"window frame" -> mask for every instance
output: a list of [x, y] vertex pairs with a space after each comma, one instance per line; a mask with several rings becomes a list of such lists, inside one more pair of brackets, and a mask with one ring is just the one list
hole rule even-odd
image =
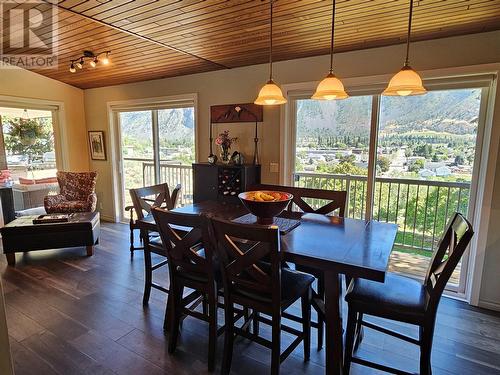
[[195, 161], [199, 154], [199, 131], [200, 133], [198, 118], [198, 97], [197, 93], [187, 94], [149, 98], [107, 102], [108, 118], [110, 131], [111, 143], [110, 157], [111, 161], [111, 177], [113, 185], [113, 222], [121, 222], [127, 219], [123, 217], [121, 210], [124, 201], [123, 182], [123, 166], [121, 160], [121, 136], [119, 118], [119, 112], [144, 111], [151, 111], [153, 126], [153, 157], [155, 160], [155, 180], [160, 182], [160, 168], [156, 158], [159, 158], [158, 147], [159, 144], [158, 131], [155, 132], [154, 127], [158, 127], [157, 117], [152, 114], [162, 109], [167, 109], [187, 107], [194, 107], [194, 113], [193, 117], [194, 125]]
[[[497, 77], [500, 70], [500, 63], [491, 65], [434, 70], [421, 72], [425, 87], [429, 90], [438, 90], [476, 88], [481, 88], [482, 92], [475, 155], [471, 185], [471, 201], [468, 214], [470, 220], [475, 227], [480, 227], [486, 220], [482, 205], [485, 194], [491, 199], [493, 180], [489, 179], [490, 186], [486, 184], [487, 179], [486, 171], [494, 168], [496, 157], [489, 154], [494, 150], [498, 148], [499, 139], [489, 139], [493, 124], [493, 112], [495, 104], [495, 94], [497, 90]], [[372, 95], [372, 120], [370, 130], [369, 160], [368, 171], [365, 214], [366, 219], [372, 217], [373, 196], [375, 189], [375, 169], [379, 123], [380, 95], [391, 76], [386, 75], [349, 78], [343, 80], [348, 92], [351, 96], [364, 95]], [[288, 100], [287, 104], [281, 108], [281, 119], [280, 130], [285, 142], [281, 142], [280, 153], [281, 159], [280, 174], [280, 183], [287, 185], [293, 183], [292, 176], [295, 164], [296, 126], [296, 99], [309, 99], [315, 89], [317, 82], [305, 82], [281, 86]], [[483, 231], [477, 234], [469, 248], [469, 256], [465, 256], [465, 263], [462, 267], [460, 283], [458, 287], [451, 286], [447, 292], [452, 297], [464, 300], [476, 305], [479, 303], [479, 294], [484, 256], [484, 249], [478, 250], [478, 243], [484, 244], [487, 233]]]

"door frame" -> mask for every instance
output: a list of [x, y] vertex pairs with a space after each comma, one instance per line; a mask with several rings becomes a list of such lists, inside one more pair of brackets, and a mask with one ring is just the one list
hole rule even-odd
[[[499, 131], [494, 132], [493, 123], [500, 124], [500, 100], [496, 103], [495, 98], [500, 96], [500, 87], [496, 84], [500, 70], [500, 64], [496, 63], [452, 68], [428, 70], [420, 72], [426, 86], [433, 86], [442, 82], [455, 82], [458, 89], [464, 82], [477, 81], [488, 76], [488, 96], [485, 101], [487, 105], [480, 109], [480, 116], [484, 116], [481, 144], [475, 143], [480, 147], [482, 152], [480, 158], [476, 158], [474, 167], [480, 162], [479, 168], [475, 168], [470, 191], [476, 195], [471, 203], [468, 215], [477, 231], [471, 243], [469, 251], [468, 264], [462, 273], [466, 273], [468, 278], [463, 291], [451, 292], [453, 297], [467, 301], [473, 305], [479, 305], [479, 297], [481, 285], [490, 215], [496, 164], [498, 156], [500, 137]], [[280, 144], [280, 184], [290, 184], [293, 171], [293, 159], [295, 144], [295, 128], [294, 124], [295, 108], [295, 100], [289, 100], [287, 104], [281, 107], [280, 114], [280, 132], [283, 140]], [[343, 81], [349, 92], [360, 95], [367, 94], [381, 93], [392, 75], [387, 74], [381, 75], [347, 78]], [[285, 97], [293, 97], [312, 93], [318, 82], [303, 82], [282, 85]], [[370, 134], [371, 139], [377, 135], [372, 128]], [[375, 147], [370, 153], [370, 158], [377, 152]]]
[[200, 131], [198, 118], [199, 114], [198, 107], [198, 93], [185, 94], [157, 97], [124, 100], [107, 102], [108, 121], [110, 132], [110, 144], [111, 176], [113, 192], [112, 207], [113, 205], [113, 222], [120, 222], [122, 218], [121, 207], [123, 200], [122, 184], [123, 168], [121, 161], [121, 142], [118, 115], [119, 112], [129, 111], [152, 110], [164, 108], [180, 106], [184, 103], [188, 103], [194, 107], [194, 122], [195, 132], [194, 136], [195, 148], [195, 158], [199, 153], [199, 135]]

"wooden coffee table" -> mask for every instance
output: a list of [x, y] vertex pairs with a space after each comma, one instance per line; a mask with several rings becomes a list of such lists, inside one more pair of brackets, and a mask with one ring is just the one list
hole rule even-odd
[[7, 259], [9, 265], [15, 265], [15, 253], [42, 250], [72, 247], [86, 246], [86, 251], [88, 256], [93, 255], [94, 245], [98, 242], [100, 231], [100, 219], [98, 211], [91, 213], [74, 213], [70, 215], [68, 222], [61, 223], [39, 224], [33, 224], [32, 220], [38, 216], [24, 216], [16, 219], [9, 223], [1, 229], [3, 247], [3, 251], [6, 255]]

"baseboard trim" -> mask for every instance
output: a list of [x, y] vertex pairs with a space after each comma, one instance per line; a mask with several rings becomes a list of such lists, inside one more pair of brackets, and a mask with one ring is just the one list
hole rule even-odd
[[106, 215], [100, 214], [100, 217], [102, 221], [110, 222], [115, 223], [116, 221], [114, 217]]
[[500, 303], [491, 302], [487, 301], [479, 300], [479, 304], [478, 305], [479, 307], [487, 309], [496, 311], [500, 311]]

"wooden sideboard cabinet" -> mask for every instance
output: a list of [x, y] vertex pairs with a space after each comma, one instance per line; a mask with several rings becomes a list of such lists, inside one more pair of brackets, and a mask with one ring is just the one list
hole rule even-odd
[[208, 200], [214, 200], [230, 202], [239, 202], [238, 193], [248, 190], [248, 187], [260, 183], [261, 177], [261, 169], [260, 165], [228, 165], [220, 164], [212, 165], [208, 163], [193, 163], [193, 201], [196, 203]]

